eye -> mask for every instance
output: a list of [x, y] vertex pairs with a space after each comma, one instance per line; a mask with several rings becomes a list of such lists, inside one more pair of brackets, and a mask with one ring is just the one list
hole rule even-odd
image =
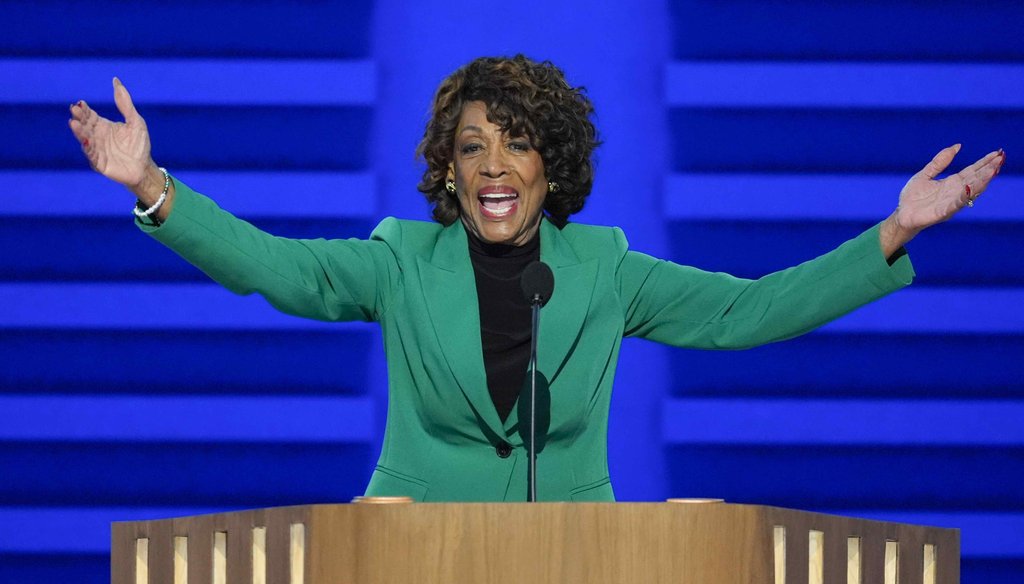
[[477, 152], [482, 149], [482, 145], [478, 143], [467, 143], [460, 148], [460, 152], [464, 155], [472, 154]]
[[527, 152], [532, 148], [529, 142], [521, 140], [517, 140], [509, 143], [508, 147], [512, 150], [520, 152]]

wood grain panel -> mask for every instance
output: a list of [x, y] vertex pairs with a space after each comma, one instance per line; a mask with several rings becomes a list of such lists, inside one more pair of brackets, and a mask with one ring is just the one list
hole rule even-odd
[[[304, 584], [333, 584], [339, 582], [411, 582], [427, 584], [463, 581], [498, 583], [536, 583], [700, 582], [704, 584], [768, 584], [774, 582], [774, 526], [786, 527], [787, 582], [803, 582], [808, 578], [808, 535], [811, 529], [824, 533], [824, 582], [845, 582], [847, 537], [861, 538], [864, 582], [883, 581], [885, 541], [900, 541], [900, 582], [917, 582], [922, 578], [922, 550], [925, 543], [936, 545], [938, 584], [959, 583], [959, 530], [931, 528], [750, 505], [686, 505], [653, 503], [419, 504], [397, 505], [319, 505], [275, 508], [156, 521], [115, 524], [112, 539], [112, 583], [133, 582], [134, 574], [123, 565], [133, 564], [136, 538], [148, 537], [171, 557], [173, 535], [189, 535], [189, 584], [210, 582], [213, 532], [228, 532], [228, 577], [230, 584], [251, 583], [252, 527], [266, 527], [267, 582], [289, 582], [289, 530], [299, 522], [305, 527]], [[170, 572], [173, 561], [153, 563], [154, 570]]]

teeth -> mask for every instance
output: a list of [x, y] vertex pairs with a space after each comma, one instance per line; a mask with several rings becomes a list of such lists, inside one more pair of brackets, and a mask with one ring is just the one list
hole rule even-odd
[[511, 206], [504, 209], [496, 209], [486, 208], [488, 214], [492, 216], [498, 216], [498, 217], [506, 215], [511, 212], [512, 208]]
[[495, 218], [500, 218], [510, 214], [515, 206], [518, 198], [518, 193], [514, 192], [493, 192], [478, 194], [478, 197], [481, 208], [486, 215]]

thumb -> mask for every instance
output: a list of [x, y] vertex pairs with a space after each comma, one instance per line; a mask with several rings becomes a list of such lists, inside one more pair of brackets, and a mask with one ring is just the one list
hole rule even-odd
[[130, 94], [126, 88], [117, 77], [113, 77], [114, 96], [115, 104], [120, 112], [124, 117], [126, 122], [130, 122], [141, 117], [138, 113], [133, 104]]
[[928, 178], [933, 179], [946, 169], [960, 150], [961, 146], [959, 143], [941, 150], [918, 174], [922, 174]]

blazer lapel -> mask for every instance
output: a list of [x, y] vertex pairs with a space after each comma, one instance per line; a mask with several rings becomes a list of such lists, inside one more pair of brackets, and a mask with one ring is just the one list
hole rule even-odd
[[483, 361], [478, 302], [474, 273], [469, 257], [467, 237], [462, 224], [458, 221], [441, 232], [430, 261], [419, 259], [419, 271], [429, 317], [445, 359], [459, 387], [479, 417], [495, 435], [504, 437], [505, 433], [489, 393]]
[[[504, 438], [511, 434], [519, 421], [515, 407], [504, 425], [501, 422], [489, 393], [483, 361], [478, 302], [475, 279], [469, 255], [467, 236], [461, 223], [457, 222], [442, 231], [430, 260], [419, 259], [419, 271], [429, 317], [447, 363], [461, 390], [479, 417], [495, 435]], [[550, 383], [554, 382], [578, 340], [591, 303], [597, 274], [597, 260], [580, 261], [560, 231], [546, 219], [541, 224], [541, 259], [550, 266], [554, 274], [555, 286], [551, 300], [541, 309], [540, 330], [538, 341], [538, 367]]]
[[542, 222], [541, 245], [541, 258], [553, 271], [555, 284], [551, 299], [540, 311], [540, 332], [538, 342], [538, 369], [545, 374], [549, 383], [554, 383], [579, 337], [591, 303], [597, 275], [597, 260], [590, 260], [581, 262], [560, 231], [546, 219]]
[[[547, 388], [555, 381], [580, 337], [590, 306], [596, 281], [598, 264], [596, 260], [580, 261], [559, 229], [545, 219], [541, 224], [541, 258], [552, 270], [556, 283], [550, 300], [540, 311], [540, 332], [538, 340], [538, 373], [543, 374]], [[504, 434], [511, 438], [520, 431], [519, 402], [504, 423]], [[528, 399], [529, 379], [525, 378], [519, 401]]]

